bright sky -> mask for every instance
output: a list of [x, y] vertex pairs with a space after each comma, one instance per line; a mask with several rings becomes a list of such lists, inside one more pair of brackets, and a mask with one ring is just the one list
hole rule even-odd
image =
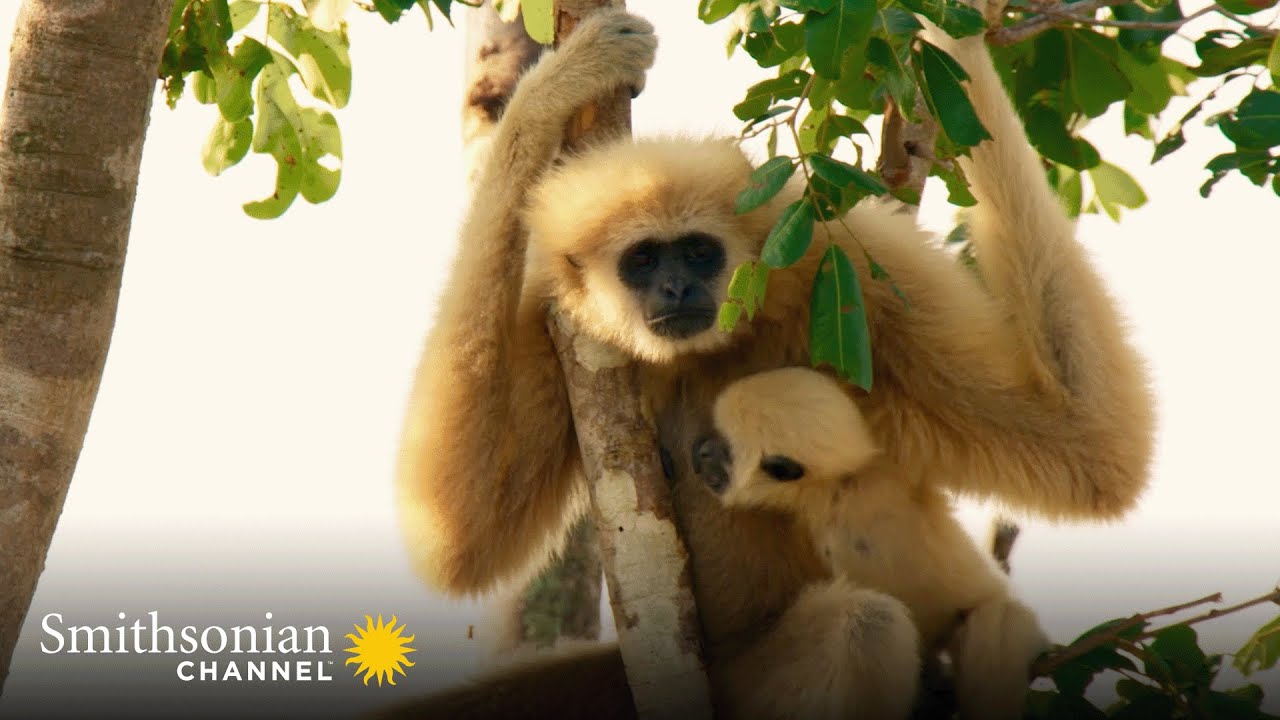
[[[30, 621], [75, 596], [99, 598], [102, 613], [139, 612], [137, 593], [176, 597], [195, 587], [249, 608], [307, 600], [316, 587], [376, 599], [391, 590], [431, 611], [419, 636], [454, 644], [481, 609], [429, 597], [406, 568], [392, 504], [392, 465], [407, 386], [451, 255], [464, 192], [459, 142], [463, 33], [446, 27], [429, 34], [417, 10], [395, 27], [356, 11], [350, 29], [355, 77], [351, 105], [338, 113], [346, 154], [342, 186], [334, 200], [316, 207], [299, 202], [279, 221], [254, 221], [243, 214], [239, 204], [271, 193], [275, 165], [255, 155], [220, 178], [211, 178], [200, 168], [199, 151], [216, 111], [187, 100], [174, 112], [157, 102], [149, 130], [115, 334], [97, 406]], [[1028, 519], [1014, 555], [1014, 581], [1057, 640], [1065, 640], [1099, 620], [1224, 590], [1229, 602], [1262, 593], [1280, 580], [1276, 538], [1280, 475], [1275, 454], [1280, 348], [1275, 328], [1280, 198], [1233, 175], [1206, 201], [1197, 195], [1206, 160], [1230, 147], [1216, 129], [1189, 128], [1187, 149], [1149, 168], [1150, 144], [1121, 136], [1120, 117], [1113, 112], [1086, 132], [1108, 160], [1131, 171], [1152, 200], [1117, 223], [1091, 215], [1080, 222], [1080, 234], [1132, 324], [1135, 340], [1149, 361], [1159, 397], [1160, 442], [1152, 484], [1138, 511], [1117, 526], [1055, 527]], [[725, 62], [722, 27], [705, 28], [694, 16], [694, 2], [635, 1], [631, 8], [655, 21], [661, 41], [657, 64], [634, 110], [636, 132], [736, 133], [730, 107], [762, 72], [743, 56]], [[1216, 650], [1233, 650], [1273, 609], [1203, 627]], [[951, 213], [934, 191], [921, 217], [936, 230], [948, 227]], [[966, 507], [965, 517], [975, 531], [984, 533], [989, 512]], [[3, 4], [0, 37], [11, 37], [15, 4]], [[24, 656], [18, 655], [10, 690], [21, 693]], [[1166, 115], [1176, 119], [1190, 102], [1179, 97]]]

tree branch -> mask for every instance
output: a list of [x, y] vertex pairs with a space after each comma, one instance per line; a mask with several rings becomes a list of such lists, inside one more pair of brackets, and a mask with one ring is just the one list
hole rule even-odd
[[[712, 716], [711, 696], [701, 649], [701, 632], [692, 586], [688, 552], [681, 538], [654, 431], [641, 407], [634, 366], [618, 351], [577, 333], [564, 318], [553, 313], [547, 322], [561, 361], [588, 484], [623, 662], [639, 718], [708, 719]], [[571, 146], [630, 132], [629, 91], [621, 88], [613, 98], [587, 106], [569, 124], [566, 143]], [[558, 0], [555, 35], [560, 42], [587, 13], [616, 4], [605, 0]]]
[[1176, 31], [1191, 21], [1211, 13], [1217, 14], [1241, 25], [1258, 34], [1273, 37], [1280, 31], [1276, 29], [1252, 24], [1238, 15], [1217, 4], [1204, 8], [1183, 18], [1167, 21], [1126, 21], [1097, 18], [1093, 17], [1093, 13], [1105, 7], [1125, 4], [1130, 0], [1085, 0], [1073, 3], [1037, 3], [1034, 8], [1036, 15], [1010, 26], [993, 28], [987, 34], [988, 43], [998, 46], [1008, 46], [1031, 38], [1053, 27], [1072, 26], [1113, 27], [1113, 28]]
[[1271, 591], [1255, 598], [1224, 608], [1216, 608], [1205, 613], [1152, 630], [1145, 630], [1133, 638], [1127, 639], [1123, 638], [1124, 633], [1155, 618], [1175, 614], [1204, 604], [1222, 602], [1222, 593], [1216, 593], [1191, 601], [1134, 615], [1101, 631], [1087, 636], [1070, 645], [1043, 656], [1032, 666], [1031, 677], [1048, 676], [1066, 664], [1100, 647], [1123, 642], [1137, 642], [1150, 639], [1168, 628], [1184, 625], [1188, 626], [1240, 611], [1267, 602], [1280, 603], [1280, 586]]

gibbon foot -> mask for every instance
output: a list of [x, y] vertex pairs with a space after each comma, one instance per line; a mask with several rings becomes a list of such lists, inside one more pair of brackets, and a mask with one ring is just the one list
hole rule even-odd
[[827, 719], [855, 717], [870, 720], [901, 720], [908, 717], [916, 699], [920, 669], [919, 639], [906, 606], [884, 593], [858, 588], [843, 579], [808, 586], [765, 637], [732, 663], [730, 687], [735, 688], [733, 717]]
[[977, 606], [959, 627], [950, 645], [950, 653], [954, 664], [956, 694], [962, 717], [966, 720], [1016, 720], [1022, 717], [1029, 683], [1029, 669], [1034, 659], [1050, 645], [1033, 611], [1021, 602], [1010, 598], [1001, 598]]

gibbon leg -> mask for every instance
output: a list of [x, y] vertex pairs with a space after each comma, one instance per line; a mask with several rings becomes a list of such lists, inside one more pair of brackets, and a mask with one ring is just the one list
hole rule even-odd
[[856, 717], [862, 720], [886, 720], [907, 718], [916, 698], [920, 669], [919, 638], [906, 607], [899, 601], [880, 592], [856, 588], [846, 580], [840, 579], [807, 587], [769, 632], [743, 653], [729, 661], [726, 704], [733, 718], [814, 720]]
[[1022, 717], [1029, 683], [1029, 668], [1036, 656], [1048, 648], [1048, 641], [1035, 615], [1026, 605], [1012, 598], [1000, 597], [975, 607], [956, 632], [949, 647], [954, 667], [956, 694], [962, 717], [966, 720], [1016, 720]]

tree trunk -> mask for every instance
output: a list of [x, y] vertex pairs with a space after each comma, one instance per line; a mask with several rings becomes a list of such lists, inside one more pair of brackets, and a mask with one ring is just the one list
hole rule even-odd
[[0, 684], [4, 681], [75, 467], [98, 388], [112, 331], [147, 119], [173, 0], [26, 0], [18, 17], [3, 111], [0, 115], [0, 559]]
[[[502, 655], [527, 646], [542, 647], [553, 645], [558, 639], [595, 640], [599, 638], [602, 571], [594, 525], [583, 518], [574, 527], [558, 557], [524, 588], [518, 588], [497, 600], [491, 650]], [[463, 112], [463, 138], [468, 184], [473, 183], [486, 155], [496, 124], [512, 93], [520, 74], [537, 60], [542, 48], [528, 36], [519, 17], [509, 24], [501, 19], [490, 1], [468, 13], [466, 91]]]
[[[632, 364], [617, 351], [577, 334], [565, 319], [552, 315], [548, 323], [564, 370], [575, 427], [591, 493], [592, 512], [600, 539], [600, 550], [624, 666], [639, 718], [712, 718], [711, 697], [701, 649], [701, 632], [692, 586], [689, 557], [676, 520], [670, 489], [662, 470], [655, 434], [641, 406]], [[629, 90], [623, 87], [611, 98], [586, 107], [570, 123], [567, 142], [571, 147], [630, 132]], [[556, 39], [562, 41], [583, 16], [599, 8], [622, 5], [608, 0], [559, 0], [556, 13]]]

